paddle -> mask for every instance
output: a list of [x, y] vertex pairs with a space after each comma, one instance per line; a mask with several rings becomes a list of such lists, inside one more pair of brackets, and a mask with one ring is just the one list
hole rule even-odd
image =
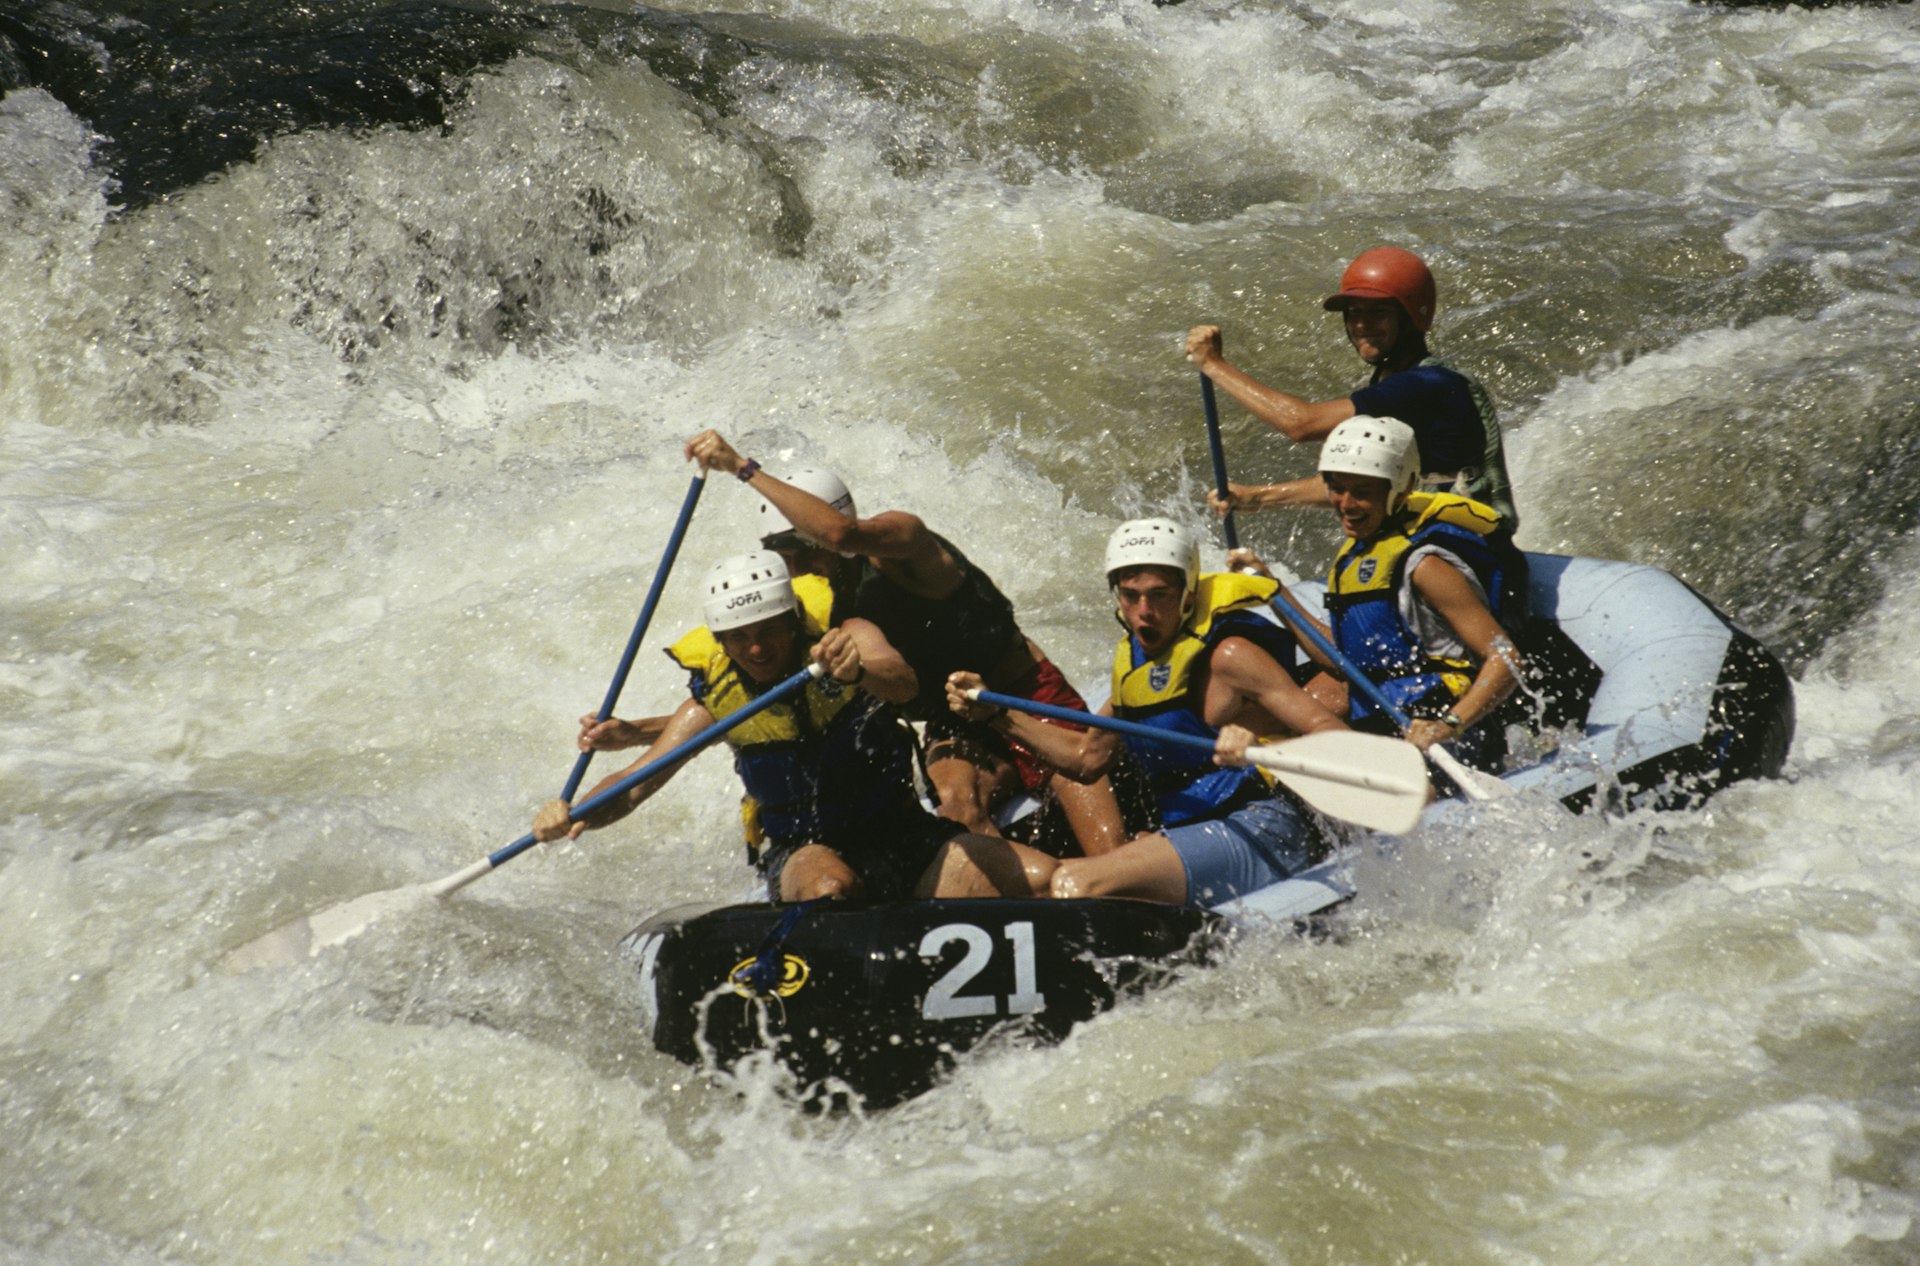
[[[1410, 719], [1398, 709], [1322, 635], [1281, 584], [1276, 601], [1282, 599], [1293, 610], [1309, 639], [1345, 674], [1349, 682], [1392, 719], [1404, 733]], [[1469, 798], [1482, 801], [1515, 795], [1514, 789], [1495, 776], [1469, 768], [1442, 747], [1427, 748], [1425, 755], [1462, 789]], [[1228, 485], [1213, 385], [1206, 373], [1201, 374], [1201, 387], [1215, 481], [1221, 498], [1226, 498]], [[1222, 520], [1228, 549], [1237, 548], [1237, 536], [1230, 511]]]
[[[1228, 496], [1228, 482], [1213, 381], [1202, 371], [1200, 378], [1203, 407], [1216, 486], [1219, 495], [1224, 501]], [[1226, 544], [1230, 550], [1238, 548], [1237, 534], [1231, 510], [1222, 519]]]
[[[297, 919], [233, 951], [221, 962], [221, 971], [233, 974], [261, 967], [286, 966], [359, 935], [379, 919], [448, 896], [533, 847], [537, 842], [531, 832], [510, 844], [440, 880], [365, 895]], [[690, 757], [737, 726], [795, 692], [823, 670], [818, 664], [811, 664], [744, 706], [569, 811], [569, 821], [576, 821], [648, 779]]]
[[[1295, 618], [1289, 623], [1305, 636], [1344, 674], [1350, 687], [1356, 689], [1385, 714], [1404, 732], [1410, 724], [1410, 718], [1389, 700], [1383, 691], [1352, 663], [1321, 630], [1292, 596], [1285, 585], [1280, 584], [1274, 600], [1275, 607], [1283, 602]], [[1504, 798], [1517, 794], [1516, 790], [1497, 776], [1467, 766], [1438, 744], [1425, 749], [1425, 755], [1471, 799], [1482, 801]]]
[[[671, 534], [618, 667], [596, 717], [603, 721], [613, 716], [619, 697], [653, 615], [666, 580], [684, 538], [691, 517], [705, 484], [707, 470], [701, 466], [692, 478]], [[594, 756], [590, 750], [580, 753], [559, 798], [571, 802]]]
[[[1412, 829], [1425, 806], [1429, 790], [1422, 761], [1411, 745], [1397, 739], [1348, 731], [1330, 731], [1246, 749], [1249, 762], [1275, 772], [1278, 780], [1316, 809], [1328, 815], [1391, 834], [1402, 834]], [[1213, 739], [1182, 734], [1098, 714], [1061, 707], [981, 689], [967, 691], [968, 699], [1153, 741], [1214, 752]]]

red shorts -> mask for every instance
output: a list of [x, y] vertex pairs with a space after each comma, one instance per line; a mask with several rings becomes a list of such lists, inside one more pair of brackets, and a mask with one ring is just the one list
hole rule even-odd
[[[984, 725], [962, 723], [954, 716], [928, 724], [928, 739], [961, 737], [1001, 756], [1013, 766], [1024, 790], [1030, 795], [1039, 796], [1057, 771], [1028, 749]], [[1060, 707], [1087, 711], [1086, 702], [1051, 661], [1043, 658], [1029, 672], [1007, 686], [1002, 693]], [[1048, 718], [1038, 718], [1045, 723], [1076, 731], [1086, 730], [1087, 726]]]

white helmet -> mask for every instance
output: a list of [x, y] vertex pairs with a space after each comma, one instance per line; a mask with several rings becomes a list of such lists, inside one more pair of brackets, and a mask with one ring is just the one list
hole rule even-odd
[[[821, 467], [804, 466], [776, 476], [789, 485], [819, 498], [840, 513], [850, 518], [857, 517], [854, 500], [844, 481], [835, 472]], [[763, 499], [759, 510], [760, 537], [764, 537], [794, 530], [793, 524], [769, 501]]]
[[1396, 508], [1401, 497], [1419, 482], [1422, 466], [1415, 434], [1411, 427], [1397, 419], [1357, 415], [1341, 422], [1326, 436], [1317, 466], [1320, 473], [1342, 473], [1385, 479], [1391, 487], [1389, 510]]
[[727, 559], [715, 565], [708, 574], [703, 613], [708, 630], [716, 634], [796, 610], [797, 604], [787, 567], [778, 555], [768, 551], [756, 550]]
[[1187, 529], [1167, 518], [1144, 518], [1126, 521], [1110, 535], [1105, 554], [1105, 574], [1110, 585], [1114, 583], [1115, 574], [1124, 569], [1142, 566], [1167, 567], [1183, 573], [1185, 595], [1190, 596], [1197, 590], [1200, 574], [1199, 550], [1197, 540]]

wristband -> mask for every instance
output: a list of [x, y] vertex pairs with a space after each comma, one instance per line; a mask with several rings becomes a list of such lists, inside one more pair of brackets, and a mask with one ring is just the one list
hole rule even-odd
[[761, 467], [757, 460], [749, 459], [735, 472], [736, 476], [741, 482], [749, 482], [760, 471]]

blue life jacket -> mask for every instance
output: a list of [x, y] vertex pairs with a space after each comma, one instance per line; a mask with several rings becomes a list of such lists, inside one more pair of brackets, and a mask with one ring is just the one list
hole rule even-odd
[[[1203, 720], [1200, 692], [1195, 689], [1196, 670], [1215, 646], [1228, 637], [1245, 637], [1269, 652], [1283, 667], [1291, 668], [1295, 659], [1295, 643], [1290, 631], [1259, 614], [1278, 589], [1275, 581], [1263, 577], [1228, 573], [1204, 575], [1198, 584], [1194, 610], [1163, 654], [1150, 660], [1131, 634], [1117, 642], [1112, 668], [1110, 703], [1116, 717], [1175, 733], [1212, 738], [1219, 732]], [[1216, 816], [1270, 787], [1258, 769], [1216, 767], [1207, 753], [1187, 747], [1127, 737], [1128, 750], [1145, 772], [1166, 826]]]
[[[1346, 542], [1333, 561], [1325, 602], [1337, 647], [1398, 707], [1409, 715], [1438, 716], [1470, 688], [1479, 667], [1477, 660], [1429, 655], [1400, 612], [1399, 595], [1406, 582], [1406, 561], [1416, 548], [1431, 543], [1447, 550], [1467, 564], [1489, 595], [1493, 617], [1512, 635], [1518, 634], [1525, 617], [1527, 565], [1502, 517], [1487, 505], [1451, 494], [1414, 492], [1373, 538]], [[1349, 721], [1360, 721], [1379, 711], [1358, 691], [1350, 692]]]

